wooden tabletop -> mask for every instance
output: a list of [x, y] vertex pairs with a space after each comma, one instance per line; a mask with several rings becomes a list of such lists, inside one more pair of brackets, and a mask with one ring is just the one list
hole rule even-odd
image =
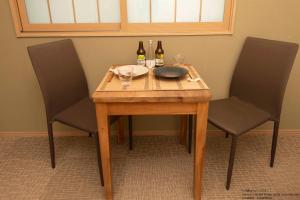
[[[147, 74], [133, 79], [130, 86], [125, 89], [121, 87], [120, 79], [110, 71], [107, 72], [102, 81], [96, 90], [93, 94], [94, 102], [112, 102], [110, 103], [117, 102], [201, 102], [208, 101], [211, 97], [209, 89], [195, 68], [191, 65], [181, 65], [188, 70], [188, 74], [186, 76], [179, 79], [164, 79], [155, 77], [151, 68]], [[196, 82], [191, 82], [187, 80], [191, 77], [192, 78], [200, 78], [200, 81]]]

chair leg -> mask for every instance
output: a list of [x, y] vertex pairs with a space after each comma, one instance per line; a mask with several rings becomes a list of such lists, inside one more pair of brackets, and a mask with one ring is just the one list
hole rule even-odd
[[118, 126], [117, 137], [117, 144], [123, 144], [124, 142], [124, 118], [123, 116], [119, 116], [118, 120], [117, 121]]
[[133, 145], [132, 142], [133, 144], [132, 137], [132, 116], [130, 115], [128, 116], [128, 120], [129, 134], [129, 149], [132, 150], [133, 149]]
[[273, 167], [275, 158], [277, 143], [279, 128], [279, 126], [280, 122], [274, 122], [273, 134], [272, 143], [271, 156], [270, 167]]
[[228, 138], [229, 134], [227, 131], [225, 134], [225, 138]]
[[50, 149], [51, 165], [54, 170], [55, 167], [55, 150], [54, 146], [53, 131], [52, 122], [48, 122], [47, 125], [48, 131], [49, 145]]
[[227, 176], [226, 189], [229, 190], [231, 181], [232, 174], [234, 161], [236, 149], [238, 136], [234, 135], [233, 134], [232, 139], [231, 150], [230, 155], [228, 169]]
[[186, 146], [187, 144], [187, 138], [188, 132], [187, 134], [188, 122], [188, 115], [184, 115], [180, 116], [180, 128], [179, 143], [182, 145]]
[[187, 130], [189, 130], [188, 135], [188, 150], [189, 154], [191, 154], [192, 148], [192, 143], [193, 127], [193, 115], [189, 115], [188, 118], [188, 125], [189, 129]]
[[102, 165], [100, 150], [99, 139], [98, 133], [97, 132], [95, 139], [96, 145], [96, 149], [97, 155], [98, 165], [100, 177], [101, 185], [104, 186], [103, 174]]

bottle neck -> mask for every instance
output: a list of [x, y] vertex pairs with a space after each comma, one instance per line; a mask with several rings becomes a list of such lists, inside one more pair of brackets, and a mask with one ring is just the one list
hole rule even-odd
[[139, 50], [143, 50], [144, 49], [143, 44], [143, 42], [139, 42]]
[[158, 41], [157, 49], [162, 49], [162, 45], [161, 41]]

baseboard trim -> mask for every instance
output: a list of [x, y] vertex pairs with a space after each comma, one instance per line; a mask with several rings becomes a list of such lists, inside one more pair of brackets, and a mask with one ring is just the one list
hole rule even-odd
[[[0, 136], [14, 136], [31, 137], [36, 137], [47, 136], [47, 132], [0, 132]], [[88, 133], [86, 133], [78, 131], [54, 131], [54, 136], [62, 137], [73, 136], [88, 136]]]
[[[138, 130], [133, 132], [133, 135], [138, 136], [174, 136], [179, 135], [179, 131], [173, 130], [151, 130], [153, 131], [145, 130]], [[0, 132], [0, 136], [20, 136], [24, 137], [47, 136], [47, 132]], [[89, 134], [88, 133], [77, 131], [55, 131], [53, 135], [58, 137], [77, 136], [86, 136]], [[281, 134], [290, 135], [296, 135], [300, 134], [300, 129], [282, 129], [278, 132]], [[272, 134], [272, 130], [252, 130], [254, 131], [250, 131], [247, 135], [251, 133], [251, 135], [265, 135]], [[208, 132], [208, 136], [211, 135], [216, 135], [214, 136], [220, 135], [224, 135], [224, 132], [219, 130], [209, 130]], [[112, 132], [113, 135], [116, 132]]]
[[[300, 133], [300, 129], [280, 129], [279, 132], [279, 134], [290, 135], [299, 135]], [[268, 135], [273, 134], [273, 130], [271, 129], [269, 130], [253, 130], [248, 132], [247, 135], [249, 134], [254, 135]], [[208, 134], [215, 135], [223, 135], [226, 133], [220, 130], [210, 130], [209, 129]]]
[[[179, 135], [179, 131], [171, 130], [157, 130], [153, 131], [136, 131], [132, 134], [138, 136], [146, 136], [157, 135], [170, 136], [174, 136]], [[281, 129], [280, 131], [279, 129], [279, 134], [283, 134], [294, 135], [300, 134], [300, 129]], [[269, 129], [271, 130], [255, 130], [249, 131], [248, 135], [249, 134], [254, 135], [259, 135], [266, 134], [264, 135], [272, 134], [273, 132], [273, 130]], [[215, 136], [224, 135], [225, 133], [225, 132], [220, 130], [208, 130], [207, 136], [208, 135], [217, 135]]]

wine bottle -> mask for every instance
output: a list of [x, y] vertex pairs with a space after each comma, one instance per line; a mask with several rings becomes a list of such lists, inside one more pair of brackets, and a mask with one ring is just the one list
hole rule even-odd
[[155, 52], [155, 63], [157, 67], [160, 67], [164, 65], [164, 51], [162, 47], [162, 42], [160, 41], [158, 41], [157, 48]]
[[137, 52], [137, 65], [141, 65], [145, 66], [146, 62], [145, 58], [146, 52], [143, 46], [143, 41], [139, 41], [139, 46]]

